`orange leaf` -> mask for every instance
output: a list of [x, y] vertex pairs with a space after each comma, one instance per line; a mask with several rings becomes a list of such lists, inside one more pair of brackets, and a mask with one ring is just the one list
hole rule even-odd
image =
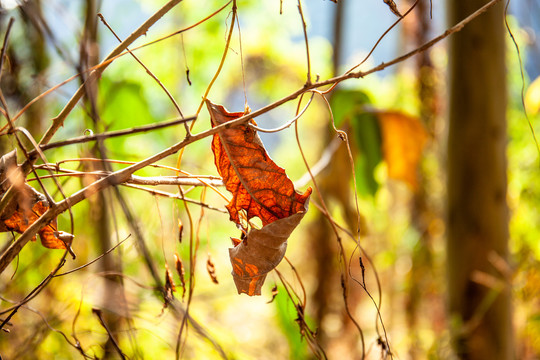
[[[257, 216], [262, 220], [263, 226], [296, 213], [304, 210], [304, 204], [312, 192], [310, 188], [302, 195], [295, 191], [293, 183], [286, 175], [284, 169], [276, 165], [269, 157], [255, 130], [246, 125], [241, 125], [221, 131], [214, 136], [212, 143], [216, 166], [228, 191], [232, 192], [233, 198], [227, 206], [231, 220], [240, 225], [240, 220], [238, 214], [239, 210], [247, 210], [247, 220]], [[212, 119], [213, 127], [243, 116], [243, 112], [229, 113], [223, 106], [214, 104], [207, 100], [207, 105]]]
[[398, 180], [404, 181], [411, 186], [412, 190], [416, 190], [418, 185], [417, 174], [417, 169], [427, 137], [427, 133], [418, 118], [412, 117], [402, 113], [396, 112], [384, 112], [379, 114], [379, 120], [381, 125], [383, 142], [383, 150], [384, 158], [387, 164], [389, 177]]
[[[11, 184], [11, 180], [15, 179], [13, 184], [15, 193], [12, 199], [8, 203], [2, 214], [3, 221], [0, 224], [0, 232], [11, 231], [22, 233], [28, 229], [35, 221], [49, 209], [45, 196], [36, 191], [22, 180], [16, 162], [16, 153], [13, 151], [3, 156], [0, 160], [0, 181], [3, 185], [0, 189], [0, 198], [7, 190]], [[58, 238], [56, 219], [55, 219], [38, 231], [43, 247], [54, 249], [66, 249], [65, 242]]]
[[[227, 207], [232, 221], [246, 230], [248, 225], [242, 225], [239, 216], [239, 211], [246, 211], [247, 220], [256, 217], [260, 218], [263, 225], [262, 229], [251, 229], [244, 240], [235, 242], [235, 247], [229, 250], [235, 284], [239, 293], [245, 293], [251, 296], [260, 294], [267, 273], [274, 269], [284, 257], [288, 238], [305, 214], [311, 192], [311, 187], [303, 194], [296, 193], [292, 181], [285, 175], [285, 170], [276, 165], [269, 157], [255, 130], [247, 125], [241, 125], [224, 129], [214, 136], [212, 143], [216, 166], [223, 179], [226, 189], [232, 193], [233, 197]], [[244, 113], [229, 113], [223, 106], [214, 104], [207, 100], [207, 106], [211, 116], [213, 126], [217, 126], [241, 117]]]

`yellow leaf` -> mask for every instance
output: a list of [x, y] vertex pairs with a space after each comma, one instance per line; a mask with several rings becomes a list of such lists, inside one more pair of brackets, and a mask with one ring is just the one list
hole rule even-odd
[[534, 80], [529, 86], [526, 92], [525, 97], [525, 106], [528, 112], [532, 115], [538, 114], [540, 111], [540, 76]]
[[419, 119], [399, 112], [383, 112], [378, 115], [380, 124], [383, 142], [382, 148], [384, 158], [387, 164], [389, 178], [404, 181], [414, 190], [418, 188], [417, 170], [424, 146], [427, 139], [427, 134]]

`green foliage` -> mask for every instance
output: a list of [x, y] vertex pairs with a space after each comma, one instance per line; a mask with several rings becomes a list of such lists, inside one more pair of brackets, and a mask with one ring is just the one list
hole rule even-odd
[[292, 359], [303, 359], [307, 358], [308, 352], [307, 344], [300, 332], [298, 325], [295, 321], [298, 317], [298, 311], [293, 302], [289, 298], [285, 289], [283, 286], [278, 286], [278, 294], [273, 301], [275, 305], [277, 320], [289, 344], [290, 353], [289, 358]]
[[367, 94], [360, 90], [337, 90], [332, 95], [330, 102], [333, 112], [335, 123], [337, 127], [346, 128], [350, 128], [353, 135], [353, 143], [354, 147], [357, 151], [355, 159], [355, 170], [357, 190], [361, 196], [374, 196], [379, 186], [375, 178], [375, 170], [377, 166], [382, 160], [382, 152], [381, 148], [382, 142], [379, 123], [375, 115], [366, 111], [371, 104], [371, 102]]

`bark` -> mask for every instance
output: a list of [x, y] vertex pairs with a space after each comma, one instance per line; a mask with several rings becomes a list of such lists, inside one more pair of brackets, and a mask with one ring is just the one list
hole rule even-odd
[[[503, 259], [508, 259], [508, 211], [506, 201], [507, 184], [505, 147], [506, 139], [506, 90], [505, 51], [503, 20], [503, 3], [499, 4], [471, 23], [450, 39], [449, 58], [450, 83], [448, 153], [447, 245], [449, 313], [453, 329], [453, 347], [459, 359], [513, 359], [510, 295], [507, 286], [498, 289], [475, 282], [479, 274], [488, 274], [504, 284], [504, 280], [489, 259], [495, 253]], [[449, 22], [453, 24], [462, 19], [487, 2], [487, 0], [450, 0], [448, 4]]]

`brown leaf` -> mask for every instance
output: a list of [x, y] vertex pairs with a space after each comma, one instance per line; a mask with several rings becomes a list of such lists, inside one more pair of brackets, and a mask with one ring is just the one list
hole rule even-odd
[[236, 286], [239, 293], [245, 293], [251, 296], [261, 294], [261, 289], [266, 277], [266, 274], [275, 268], [281, 261], [284, 257], [287, 245], [287, 240], [292, 232], [300, 222], [307, 211], [308, 202], [306, 201], [304, 210], [288, 217], [276, 221], [263, 227], [262, 229], [253, 229], [247, 234], [247, 239], [243, 241], [237, 246], [229, 250], [230, 259], [233, 266], [233, 277]]
[[[0, 160], [0, 196], [1, 198], [13, 184], [14, 194], [2, 212], [0, 224], [0, 232], [12, 231], [22, 233], [50, 208], [45, 196], [35, 190], [25, 182], [19, 169], [16, 162], [16, 152], [13, 151], [3, 156]], [[66, 249], [66, 243], [57, 237], [57, 227], [56, 218], [38, 232], [43, 246], [52, 249]]]
[[164, 303], [164, 308], [166, 308], [170, 302], [172, 302], [174, 298], [174, 294], [173, 294], [176, 290], [173, 279], [172, 274], [167, 264], [165, 264], [165, 283], [164, 288], [165, 292], [164, 297], [165, 302]]
[[179, 243], [182, 243], [183, 231], [183, 225], [180, 219], [178, 219], [178, 228], [179, 232], [178, 237]]
[[[311, 192], [311, 187], [303, 194], [296, 193], [292, 181], [285, 175], [285, 170], [276, 165], [269, 157], [255, 130], [245, 124], [225, 129], [214, 135], [212, 143], [216, 166], [223, 179], [226, 189], [232, 193], [233, 197], [227, 207], [232, 221], [246, 230], [248, 226], [240, 221], [239, 211], [246, 211], [247, 220], [256, 217], [261, 219], [263, 226], [261, 230], [253, 229], [247, 233], [247, 238], [230, 250], [230, 256], [233, 267], [233, 275], [238, 291], [250, 295], [260, 295], [261, 288], [267, 273], [278, 265], [285, 253], [287, 239], [305, 214]], [[220, 125], [241, 117], [244, 113], [229, 113], [223, 106], [214, 104], [207, 100], [207, 106], [211, 116], [213, 126]]]
[[399, 11], [397, 7], [397, 6], [393, 0], [383, 0], [389, 7], [393, 14], [394, 13], [396, 16], [401, 17], [403, 17], [402, 16]]
[[185, 273], [184, 267], [182, 262], [178, 254], [176, 252], [174, 255], [175, 263], [175, 267], [177, 271], [178, 276], [179, 276], [182, 289], [183, 289], [182, 298], [184, 298], [186, 292]]
[[272, 289], [272, 298], [266, 303], [268, 304], [272, 303], [275, 299], [279, 292], [278, 290], [278, 286], [276, 285], [274, 285]]
[[417, 174], [417, 169], [423, 150], [427, 138], [427, 134], [419, 119], [399, 112], [384, 112], [379, 114], [379, 120], [381, 125], [383, 141], [383, 153], [388, 169], [388, 177], [403, 181], [410, 185], [413, 190], [416, 190], [418, 185]]
[[206, 266], [207, 271], [211, 279], [214, 284], [219, 284], [219, 281], [218, 281], [215, 269], [215, 265], [209, 253], [208, 256]]
[[[296, 192], [292, 182], [285, 174], [285, 170], [279, 167], [270, 159], [255, 130], [246, 125], [241, 125], [233, 128], [226, 129], [213, 136], [212, 149], [215, 156], [215, 163], [219, 173], [222, 177], [226, 187], [234, 195], [231, 201], [227, 206], [231, 220], [240, 225], [238, 213], [241, 210], [246, 210], [248, 220], [254, 217], [260, 217], [264, 226], [274, 221], [291, 215], [303, 209], [303, 205], [311, 193], [311, 188], [302, 195]], [[207, 105], [212, 118], [213, 126], [219, 125], [243, 116], [243, 113], [230, 113], [222, 106], [214, 104], [207, 100]]]

